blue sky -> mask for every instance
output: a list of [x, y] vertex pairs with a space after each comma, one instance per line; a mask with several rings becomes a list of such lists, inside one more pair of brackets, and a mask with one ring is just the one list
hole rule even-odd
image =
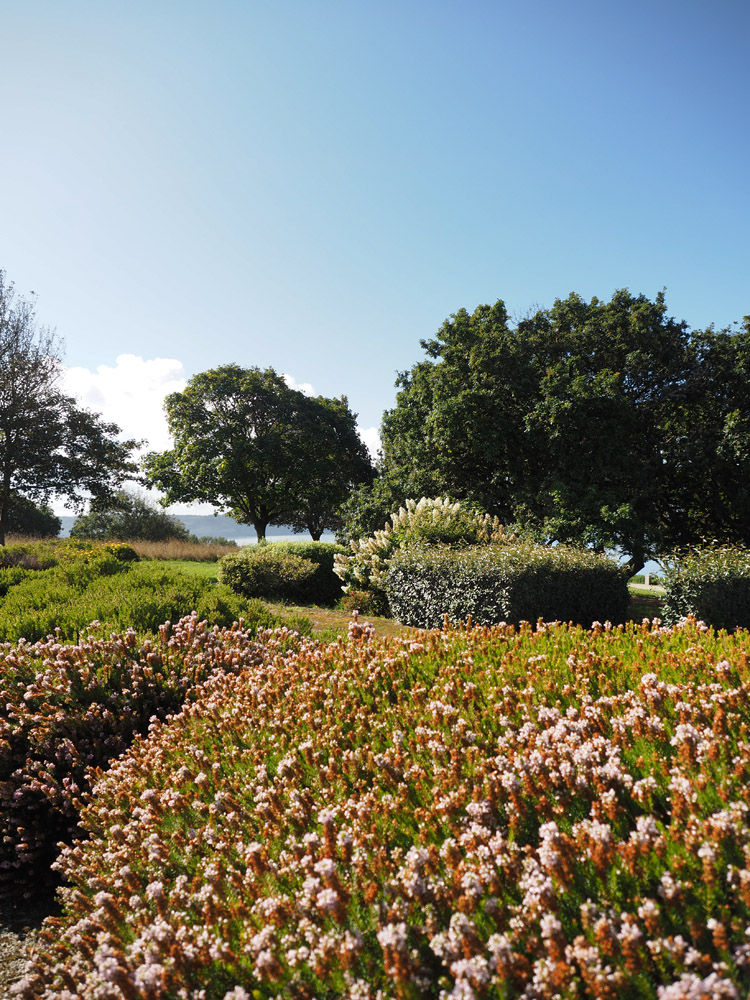
[[455, 310], [502, 298], [515, 315], [571, 293], [607, 298], [621, 286], [652, 297], [665, 285], [669, 312], [694, 327], [727, 325], [749, 312], [750, 10], [747, 0], [619, 0], [430, 1], [295, 0], [100, 2], [29, 0], [1, 5], [0, 92], [2, 96], [0, 264], [20, 292], [37, 291], [39, 320], [58, 329], [82, 400], [164, 447], [160, 398], [195, 373], [228, 362], [274, 368], [328, 396], [346, 394], [364, 429], [376, 427], [395, 397], [394, 375], [423, 358], [419, 345]]

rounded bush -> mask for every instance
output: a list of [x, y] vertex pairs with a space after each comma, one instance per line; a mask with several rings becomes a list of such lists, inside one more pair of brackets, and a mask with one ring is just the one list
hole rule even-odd
[[227, 554], [219, 563], [219, 579], [237, 593], [247, 598], [262, 598], [279, 601], [304, 601], [307, 595], [305, 585], [315, 575], [316, 565], [309, 560], [271, 544], [246, 547], [238, 553]]

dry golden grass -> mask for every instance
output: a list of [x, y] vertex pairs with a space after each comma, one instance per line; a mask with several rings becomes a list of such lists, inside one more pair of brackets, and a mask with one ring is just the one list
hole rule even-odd
[[215, 561], [228, 554], [237, 551], [237, 545], [209, 545], [195, 542], [172, 540], [162, 542], [140, 541], [135, 540], [126, 542], [143, 558], [166, 560]]

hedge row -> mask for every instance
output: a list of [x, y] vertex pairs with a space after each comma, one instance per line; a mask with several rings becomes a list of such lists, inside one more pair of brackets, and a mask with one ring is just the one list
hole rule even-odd
[[697, 547], [681, 553], [667, 564], [664, 579], [665, 594], [662, 606], [662, 614], [666, 623], [672, 624], [691, 615], [719, 629], [750, 628], [750, 551], [740, 546]]
[[516, 623], [522, 621], [567, 621], [589, 625], [596, 620], [622, 622], [626, 618], [629, 598], [626, 578], [615, 562], [591, 552], [560, 546], [552, 548], [528, 543], [517, 542], [510, 544], [480, 546], [458, 550], [435, 546], [399, 549], [392, 557], [386, 579], [385, 590], [392, 613], [402, 623], [419, 627], [440, 627], [446, 615], [454, 623], [471, 618], [476, 624]]

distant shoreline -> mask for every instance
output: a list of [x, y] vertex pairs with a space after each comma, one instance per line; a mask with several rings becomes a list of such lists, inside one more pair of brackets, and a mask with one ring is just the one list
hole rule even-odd
[[[240, 545], [256, 543], [256, 533], [251, 525], [243, 525], [224, 515], [174, 515], [195, 537], [222, 537], [235, 541]], [[269, 526], [266, 533], [268, 540], [286, 540], [309, 541], [311, 536], [307, 533], [294, 534], [289, 526]], [[60, 537], [68, 537], [76, 517], [71, 515], [59, 516], [62, 523]], [[326, 541], [334, 541], [332, 532], [325, 531], [321, 540]]]

